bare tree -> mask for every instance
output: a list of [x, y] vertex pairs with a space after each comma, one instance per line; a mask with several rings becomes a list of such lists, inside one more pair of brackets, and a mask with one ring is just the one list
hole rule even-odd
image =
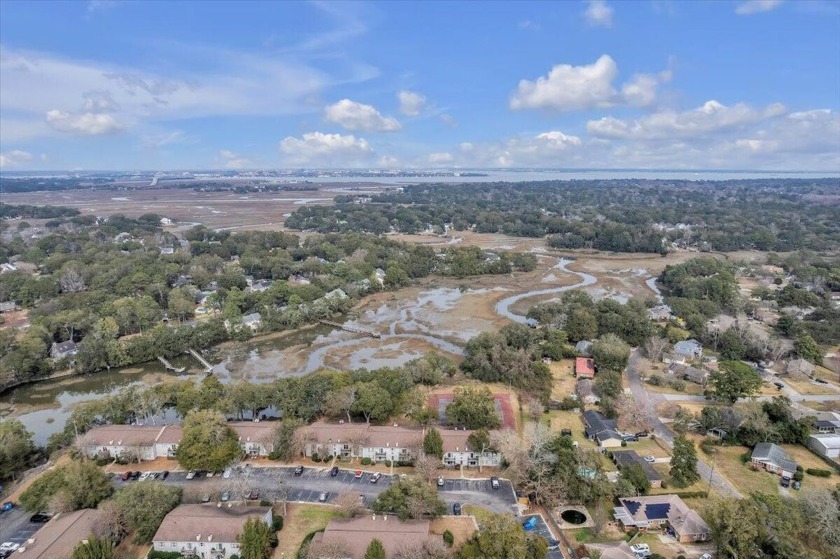
[[116, 502], [112, 500], [107, 500], [99, 506], [101, 513], [93, 529], [94, 535], [100, 538], [106, 538], [112, 541], [120, 541], [128, 533], [128, 526], [120, 509]]
[[346, 492], [340, 494], [333, 503], [344, 517], [351, 518], [364, 512], [364, 508], [358, 494]]
[[332, 417], [337, 417], [341, 415], [345, 415], [348, 423], [352, 423], [351, 410], [357, 399], [356, 387], [352, 386], [348, 386], [340, 389], [333, 390], [326, 394], [323, 404], [325, 414]]
[[829, 491], [812, 491], [801, 501], [806, 511], [809, 523], [817, 534], [828, 544], [835, 548], [840, 547], [840, 523], [838, 519], [840, 515], [840, 504], [835, 496]]
[[653, 411], [649, 404], [645, 404], [629, 396], [621, 395], [616, 403], [616, 407], [619, 414], [618, 425], [621, 429], [630, 430], [650, 430], [652, 427], [652, 421]]
[[432, 536], [420, 545], [415, 545], [404, 544], [397, 549], [394, 555], [394, 559], [445, 559], [450, 557], [450, 551], [445, 545], [440, 537]]
[[414, 472], [422, 478], [429, 482], [431, 482], [437, 474], [437, 470], [441, 467], [441, 460], [435, 456], [423, 454], [419, 456], [415, 461], [414, 468]]
[[597, 537], [603, 532], [607, 522], [607, 515], [603, 505], [603, 501], [599, 499], [596, 503], [594, 509], [589, 509], [593, 512], [591, 517], [593, 522], [592, 531], [593, 535]]
[[664, 352], [669, 345], [668, 339], [654, 336], [647, 340], [644, 345], [644, 349], [646, 354], [651, 361], [656, 362], [660, 360]]
[[525, 400], [524, 405], [525, 409], [532, 420], [537, 421], [538, 422], [544, 411], [544, 406], [540, 400], [532, 396], [527, 396]]
[[71, 268], [62, 273], [59, 279], [59, 285], [63, 293], [77, 293], [86, 290], [87, 287], [83, 277], [77, 270]]
[[775, 362], [779, 361], [788, 355], [792, 349], [792, 345], [788, 342], [779, 338], [771, 338], [771, 339], [768, 345], [768, 355], [771, 360]]
[[363, 447], [366, 445], [369, 439], [369, 435], [366, 426], [361, 426], [349, 434], [347, 438], [347, 441], [351, 448], [354, 454], [358, 455]]

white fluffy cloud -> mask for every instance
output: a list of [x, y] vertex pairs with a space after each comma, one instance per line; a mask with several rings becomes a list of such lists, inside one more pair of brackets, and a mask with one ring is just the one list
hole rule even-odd
[[288, 163], [299, 164], [312, 164], [316, 166], [334, 167], [346, 164], [359, 164], [368, 160], [373, 153], [373, 149], [365, 139], [356, 137], [352, 135], [328, 134], [317, 132], [304, 133], [300, 139], [293, 137], [287, 137], [280, 143], [280, 152], [287, 156]]
[[612, 27], [613, 19], [614, 10], [607, 5], [606, 1], [602, 0], [590, 0], [587, 8], [584, 13], [584, 17], [589, 24], [595, 26]]
[[427, 100], [425, 96], [419, 93], [405, 90], [398, 92], [397, 96], [400, 104], [400, 112], [407, 116], [418, 116], [426, 105]]
[[435, 152], [427, 155], [427, 162], [430, 164], [435, 166], [449, 164], [454, 161], [454, 157], [451, 153], [445, 152]]
[[658, 74], [638, 74], [622, 86], [620, 92], [616, 90], [613, 84], [618, 75], [618, 69], [614, 59], [605, 54], [592, 64], [577, 66], [562, 64], [554, 66], [546, 76], [541, 76], [536, 81], [522, 80], [510, 98], [510, 106], [511, 110], [534, 109], [545, 109], [565, 111], [610, 107], [620, 105], [626, 105], [642, 107], [651, 105], [656, 101], [658, 85], [671, 80], [671, 71], [665, 71]]
[[229, 150], [220, 150], [217, 155], [217, 161], [221, 167], [228, 169], [232, 169], [236, 170], [241, 169], [246, 169], [255, 167], [254, 162], [238, 153]]
[[75, 114], [55, 109], [46, 112], [46, 120], [49, 125], [58, 131], [86, 135], [98, 135], [111, 134], [122, 131], [125, 127], [110, 114], [105, 114], [89, 112]]
[[774, 10], [782, 4], [782, 0], [746, 0], [738, 4], [735, 10], [736, 14], [741, 15], [750, 15]]
[[31, 153], [20, 150], [11, 150], [11, 151], [0, 153], [0, 168], [7, 168], [18, 167], [30, 162], [34, 159]]
[[728, 107], [712, 99], [700, 107], [685, 112], [667, 111], [660, 111], [635, 120], [625, 120], [607, 116], [587, 123], [587, 131], [598, 138], [629, 139], [666, 139], [674, 137], [697, 137], [748, 125], [783, 115], [787, 111], [782, 104], [772, 104], [760, 111], [744, 104], [738, 104]]
[[338, 124], [350, 131], [385, 132], [391, 132], [401, 130], [401, 125], [395, 118], [384, 116], [372, 106], [356, 102], [349, 99], [343, 99], [325, 108], [325, 119], [329, 122]]

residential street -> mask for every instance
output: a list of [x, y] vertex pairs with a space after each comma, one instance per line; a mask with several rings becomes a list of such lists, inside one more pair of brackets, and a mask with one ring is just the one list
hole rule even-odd
[[[656, 435], [672, 447], [673, 445], [674, 433], [660, 420], [655, 411], [658, 404], [669, 399], [664, 394], [648, 391], [644, 386], [640, 378], [639, 367], [639, 349], [632, 351], [628, 364], [627, 375], [630, 389], [635, 399], [651, 411], [650, 418], [651, 424]], [[697, 468], [701, 478], [707, 482], [711, 481], [711, 488], [724, 496], [729, 496], [739, 498], [743, 497], [731, 483], [716, 472], [707, 464], [702, 459], [698, 459]], [[682, 401], [692, 399], [683, 397]], [[701, 395], [701, 399], [705, 400]]]

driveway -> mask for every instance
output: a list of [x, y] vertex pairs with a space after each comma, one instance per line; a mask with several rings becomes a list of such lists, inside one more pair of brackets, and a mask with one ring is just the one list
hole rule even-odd
[[[360, 478], [356, 478], [355, 470], [341, 469], [336, 477], [332, 477], [328, 468], [307, 467], [299, 477], [294, 475], [294, 467], [253, 467], [236, 470], [228, 480], [216, 475], [212, 478], [198, 477], [192, 480], [186, 480], [186, 472], [172, 472], [164, 483], [175, 485], [202, 495], [208, 495], [211, 501], [219, 501], [221, 492], [230, 491], [232, 500], [242, 499], [245, 494], [254, 491], [259, 491], [259, 499], [274, 500], [315, 503], [319, 501], [321, 493], [327, 493], [326, 502], [330, 503], [343, 493], [357, 494], [363, 497], [366, 507], [370, 506], [376, 498], [392, 484], [393, 476], [383, 474], [376, 483], [371, 483], [372, 472], [363, 472]], [[450, 511], [453, 503], [477, 505], [496, 513], [516, 513], [516, 497], [510, 481], [500, 479], [500, 489], [493, 490], [488, 479], [445, 479], [444, 485], [438, 492]], [[124, 482], [116, 476], [114, 482], [116, 488], [128, 483], [145, 483], [141, 481]]]
[[[627, 374], [630, 390], [637, 401], [650, 411], [649, 419], [656, 435], [673, 448], [674, 433], [658, 418], [655, 411], [658, 403], [666, 400], [663, 394], [648, 391], [644, 386], [640, 378], [639, 365], [639, 350], [635, 349], [631, 354], [627, 368]], [[740, 493], [731, 483], [716, 472], [702, 460], [698, 458], [697, 465], [697, 470], [702, 479], [710, 483], [711, 488], [718, 491], [721, 495], [738, 498], [743, 497]]]

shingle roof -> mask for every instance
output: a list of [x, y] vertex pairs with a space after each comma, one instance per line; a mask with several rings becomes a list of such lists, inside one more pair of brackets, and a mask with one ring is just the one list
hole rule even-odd
[[100, 523], [101, 511], [90, 509], [81, 510], [57, 515], [34, 534], [31, 538], [35, 543], [24, 543], [25, 551], [14, 554], [14, 557], [21, 557], [21, 559], [69, 559], [76, 545], [90, 536], [95, 526]]
[[600, 441], [610, 438], [621, 438], [618, 434], [615, 421], [607, 418], [602, 414], [595, 410], [586, 410], [583, 415], [586, 426], [586, 430], [589, 436], [594, 436]]
[[179, 506], [167, 514], [154, 536], [153, 541], [158, 542], [178, 542], [193, 541], [233, 543], [247, 520], [252, 517], [263, 518], [271, 507], [237, 506], [219, 506], [212, 504], [191, 504]]
[[346, 442], [351, 438], [364, 438], [365, 442], [364, 446], [373, 447], [409, 447], [422, 441], [422, 429], [396, 426], [374, 426], [363, 423], [345, 423], [341, 424], [319, 421], [302, 428], [304, 435], [321, 444]]
[[651, 464], [646, 461], [633, 450], [627, 450], [625, 451], [613, 451], [613, 458], [620, 468], [630, 465], [637, 464], [641, 467], [649, 481], [661, 481], [662, 478], [658, 472], [653, 468]]
[[710, 529], [703, 519], [692, 509], [687, 506], [678, 495], [653, 495], [618, 499], [629, 514], [630, 518], [621, 518], [625, 523], [634, 522], [643, 526], [650, 520], [666, 520], [680, 535], [693, 534], [708, 534]]
[[370, 517], [363, 517], [351, 519], [335, 519], [331, 520], [322, 534], [318, 534], [313, 540], [314, 545], [323, 542], [335, 543], [342, 542], [351, 558], [362, 559], [370, 543], [374, 539], [380, 540], [386, 552], [386, 557], [390, 559], [402, 548], [418, 548], [429, 538], [430, 522], [426, 520], [417, 520], [401, 521], [394, 517], [374, 515]]
[[783, 469], [783, 470], [792, 472], [796, 470], [796, 463], [788, 458], [784, 450], [780, 447], [772, 443], [758, 443], [755, 447], [751, 455], [751, 459], [769, 462]]
[[83, 435], [80, 440], [80, 444], [86, 446], [152, 446], [166, 426], [105, 425], [103, 426], [95, 427]]

